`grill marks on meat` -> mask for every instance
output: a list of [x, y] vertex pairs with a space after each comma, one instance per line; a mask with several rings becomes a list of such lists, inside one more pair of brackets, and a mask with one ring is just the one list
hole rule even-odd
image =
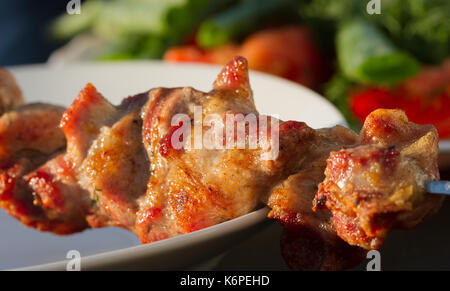
[[361, 145], [353, 148], [345, 149], [331, 153], [328, 159], [325, 172], [326, 178], [320, 185], [315, 202], [315, 209], [330, 209], [333, 214], [334, 225], [339, 235], [350, 244], [360, 246], [366, 249], [375, 249], [381, 246], [389, 230], [394, 227], [403, 228], [410, 228], [420, 223], [425, 217], [437, 212], [444, 198], [436, 195], [426, 195], [424, 189], [426, 180], [439, 180], [439, 174], [437, 165], [438, 149], [438, 134], [433, 126], [421, 126], [408, 122], [405, 114], [399, 110], [377, 110], [369, 115], [361, 132]]
[[[91, 193], [91, 198], [98, 208], [98, 212], [103, 217], [108, 217], [111, 222], [107, 224], [124, 227], [133, 231], [138, 209], [137, 199], [145, 194], [147, 181], [149, 176], [149, 162], [145, 154], [141, 134], [142, 123], [139, 115], [140, 105], [142, 101], [136, 98], [134, 106], [125, 109], [125, 113], [110, 127], [105, 126], [101, 128], [98, 136], [93, 142], [78, 172], [81, 185]], [[145, 99], [146, 95], [141, 95], [141, 99]]]
[[100, 227], [110, 225], [122, 227], [133, 231], [137, 209], [137, 199], [145, 193], [145, 187], [149, 174], [149, 164], [144, 151], [141, 134], [142, 123], [140, 117], [140, 111], [147, 98], [146, 93], [127, 98], [118, 106], [113, 106], [89, 83], [80, 93], [78, 97], [66, 111], [61, 122], [61, 126], [67, 138], [67, 151], [66, 156], [82, 189], [88, 194], [90, 205], [87, 215], [87, 222], [93, 227]]
[[[192, 231], [219, 223], [242, 215], [252, 211], [266, 200], [272, 188], [298, 169], [297, 160], [307, 153], [300, 145], [314, 135], [314, 131], [304, 123], [292, 121], [280, 123], [278, 131], [280, 152], [275, 160], [266, 160], [262, 158], [270, 148], [264, 148], [261, 143], [254, 149], [208, 149], [195, 147], [195, 125], [189, 128], [191, 145], [180, 149], [173, 148], [170, 141], [175, 132], [171, 122], [174, 115], [182, 113], [195, 122], [195, 106], [201, 106], [202, 110], [201, 115], [214, 114], [223, 122], [227, 113], [254, 114], [259, 116], [254, 106], [252, 94], [248, 81], [246, 60], [237, 58], [225, 67], [214, 84], [214, 90], [208, 93], [199, 92], [191, 88], [155, 89], [150, 92], [150, 99], [144, 110], [144, 139], [147, 152], [151, 158], [152, 175], [149, 182], [145, 199], [140, 206], [136, 228], [139, 236], [144, 243]], [[204, 138], [212, 126], [204, 125], [201, 131]], [[267, 128], [271, 129], [271, 122]], [[247, 133], [246, 144], [249, 137]], [[311, 197], [309, 204], [311, 209]]]
[[[188, 129], [191, 146], [178, 149], [173, 148], [171, 141], [172, 135], [177, 128], [172, 126], [172, 117], [182, 113], [189, 118], [186, 122], [194, 119], [196, 105], [203, 110], [198, 113], [203, 117], [207, 114], [216, 114], [219, 120], [224, 120], [226, 113], [256, 113], [248, 80], [246, 60], [239, 58], [228, 65], [217, 78], [213, 92], [205, 93], [190, 88], [154, 89], [150, 92], [150, 99], [143, 112], [144, 122], [144, 143], [151, 162], [152, 175], [148, 184], [146, 196], [140, 207], [137, 222], [137, 233], [143, 243], [149, 242], [196, 230], [234, 218], [254, 210], [260, 203], [260, 197], [271, 183], [270, 174], [264, 173], [263, 164], [260, 160], [261, 149], [250, 150], [230, 149], [208, 149], [195, 147], [195, 123]], [[200, 125], [199, 131], [205, 136], [210, 127]]]

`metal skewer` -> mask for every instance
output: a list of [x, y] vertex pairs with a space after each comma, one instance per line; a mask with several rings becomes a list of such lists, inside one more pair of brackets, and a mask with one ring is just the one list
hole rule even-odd
[[441, 194], [450, 195], [450, 181], [427, 181], [426, 184], [426, 189], [428, 193], [437, 194]]

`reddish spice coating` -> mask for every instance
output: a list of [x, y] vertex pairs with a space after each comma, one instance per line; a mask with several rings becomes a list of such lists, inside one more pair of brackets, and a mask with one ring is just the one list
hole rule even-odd
[[248, 76], [245, 70], [246, 70], [248, 64], [246, 59], [240, 56], [235, 58], [223, 68], [214, 84], [214, 88], [219, 90], [225, 88], [229, 90], [235, 89], [239, 89], [243, 84], [248, 84]]
[[57, 210], [63, 212], [64, 210], [65, 202], [62, 194], [57, 187], [53, 182], [51, 177], [50, 177], [49, 173], [41, 171], [37, 171], [27, 178], [27, 182], [29, 186], [33, 189], [33, 191], [41, 193], [41, 197], [47, 198], [43, 201], [41, 200], [43, 206]]
[[15, 184], [15, 180], [13, 177], [9, 176], [7, 172], [3, 172], [0, 176], [0, 200], [3, 201], [8, 201], [12, 199], [13, 197]]
[[160, 216], [162, 209], [160, 208], [149, 208], [145, 210], [144, 214], [140, 217], [139, 218], [136, 223], [139, 224], [147, 223], [151, 223]]
[[[160, 143], [159, 150], [162, 156], [166, 157], [172, 152], [181, 150], [184, 148], [176, 149], [174, 148], [172, 140], [173, 134], [178, 130], [183, 127], [183, 123], [182, 120], [179, 124], [171, 126], [169, 130], [159, 143]], [[184, 134], [184, 135], [188, 134], [188, 132], [182, 134]], [[182, 139], [182, 136], [178, 137]], [[177, 141], [181, 143], [181, 140]]]

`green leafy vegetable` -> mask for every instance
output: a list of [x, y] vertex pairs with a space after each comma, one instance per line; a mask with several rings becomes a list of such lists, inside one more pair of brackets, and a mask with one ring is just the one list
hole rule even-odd
[[446, 0], [412, 0], [408, 1], [400, 0], [382, 0], [382, 14], [371, 17], [378, 25], [386, 30], [391, 38], [397, 46], [409, 52], [414, 55], [422, 61], [428, 63], [441, 63], [444, 59], [450, 55], [450, 1]]
[[425, 63], [440, 63], [450, 55], [450, 0], [381, 0], [381, 14], [369, 15], [366, 10], [367, 0], [341, 0], [337, 1], [321, 0], [299, 0], [299, 14], [306, 23], [314, 28], [323, 43], [330, 47], [334, 46], [330, 43], [341, 22], [357, 18], [363, 18], [374, 24], [385, 33], [387, 38], [399, 48], [406, 51]]
[[50, 30], [51, 35], [58, 39], [68, 39], [82, 32], [90, 32], [103, 40], [108, 44], [108, 48], [101, 53], [100, 59], [109, 60], [127, 58], [160, 58], [168, 47], [179, 43], [191, 33], [208, 16], [235, 3], [237, 0], [223, 0], [219, 1], [209, 0], [119, 0], [91, 0], [84, 3], [81, 9], [82, 13], [78, 15], [64, 15], [55, 20]]
[[203, 22], [197, 34], [197, 41], [199, 45], [205, 48], [209, 48], [221, 45], [233, 40], [237, 40], [249, 34], [264, 25], [268, 20], [286, 16], [288, 14], [292, 14], [295, 2], [290, 0], [245, 0], [229, 9], [222, 12]]
[[52, 25], [50, 26], [49, 31], [50, 36], [56, 39], [67, 39], [72, 37], [91, 28], [94, 24], [98, 15], [100, 14], [102, 7], [103, 3], [100, 1], [89, 1], [82, 5], [82, 13], [80, 14], [70, 15], [64, 14], [55, 19]]
[[353, 80], [367, 83], [388, 84], [396, 83], [416, 74], [418, 70], [418, 64], [416, 60], [406, 53], [396, 48], [382, 33], [374, 24], [362, 19], [358, 19], [345, 22], [338, 31], [336, 38], [336, 48], [339, 65], [345, 75]]

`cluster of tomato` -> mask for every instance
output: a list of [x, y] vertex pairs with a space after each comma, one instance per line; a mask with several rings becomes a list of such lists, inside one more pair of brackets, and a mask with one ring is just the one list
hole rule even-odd
[[353, 114], [362, 122], [370, 112], [378, 108], [396, 108], [403, 109], [411, 121], [420, 124], [433, 124], [437, 129], [441, 138], [450, 138], [450, 58], [440, 66], [430, 67], [425, 67], [415, 76], [394, 87], [361, 86], [350, 89], [350, 107]]
[[317, 46], [311, 35], [310, 31], [306, 28], [301, 26], [289, 26], [287, 27], [267, 29], [255, 33], [246, 38], [240, 45], [231, 43], [208, 50], [203, 50], [194, 44], [171, 48], [164, 55], [164, 60], [175, 62], [198, 62], [219, 64], [223, 65], [229, 62], [229, 60], [238, 55], [245, 57], [248, 61], [250, 69], [256, 70], [268, 73], [292, 80], [308, 87], [315, 89], [329, 77], [328, 64], [320, 54]]

